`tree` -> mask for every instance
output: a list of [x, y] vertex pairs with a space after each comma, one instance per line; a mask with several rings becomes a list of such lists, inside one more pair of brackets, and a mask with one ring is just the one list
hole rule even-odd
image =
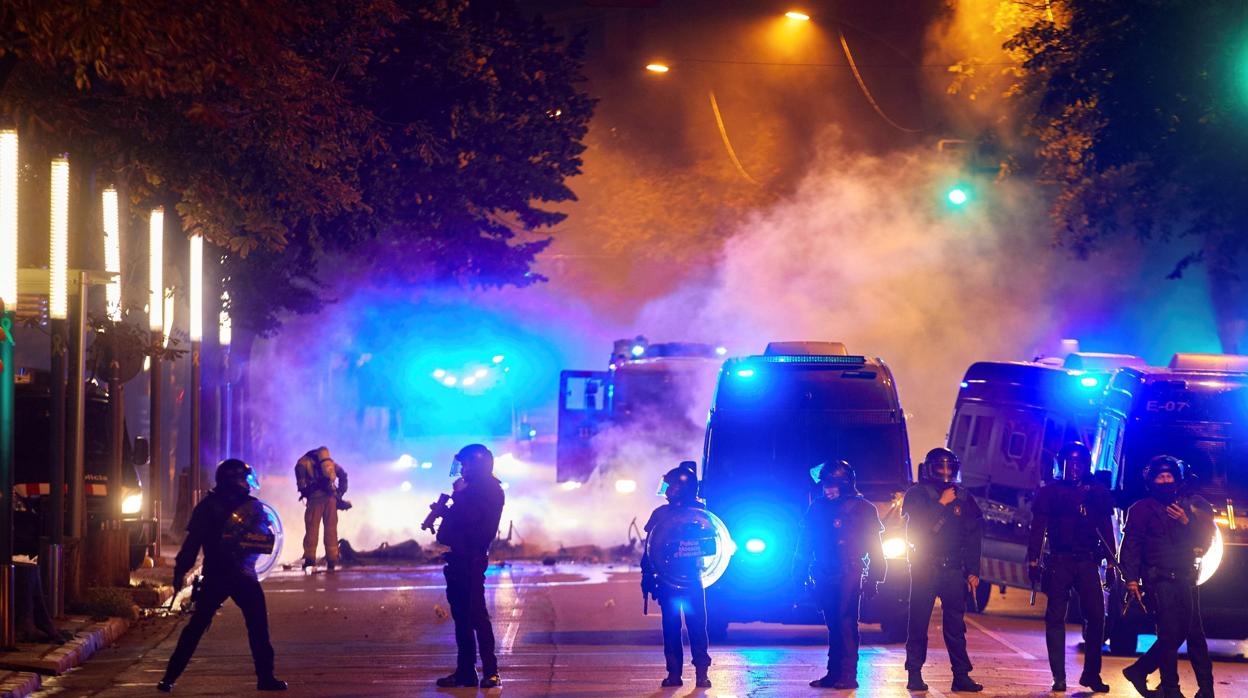
[[451, 277], [464, 282], [528, 283], [528, 266], [545, 242], [531, 233], [561, 218], [538, 205], [573, 197], [562, 181], [579, 170], [580, 143], [593, 103], [578, 87], [579, 50], [554, 37], [541, 22], [525, 20], [513, 3], [442, 0], [280, 0], [262, 3], [227, 0], [181, 3], [141, 0], [83, 4], [66, 0], [13, 0], [0, 7], [0, 116], [21, 125], [25, 149], [39, 157], [68, 150], [99, 188], [114, 181], [140, 211], [159, 203], [173, 206], [186, 234], [200, 233], [223, 250], [235, 327], [260, 334], [275, 332], [282, 313], [315, 311], [323, 301], [317, 266], [328, 254], [354, 255], [357, 263], [422, 279]]
[[1025, 108], [1027, 133], [1035, 139], [1034, 172], [1055, 191], [1050, 212], [1059, 242], [1083, 257], [1124, 236], [1146, 241], [1178, 241], [1189, 249], [1175, 264], [1173, 278], [1198, 261], [1208, 266], [1224, 349], [1235, 352], [1243, 324], [1237, 300], [1242, 294], [1238, 272], [1248, 229], [1248, 200], [1242, 196], [1248, 177], [1242, 165], [1248, 144], [1248, 90], [1243, 7], [1233, 3], [1192, 3], [1179, 0], [1147, 0], [1127, 4], [1092, 0], [1067, 0], [1016, 33], [1004, 46], [1023, 58], [1011, 96]]

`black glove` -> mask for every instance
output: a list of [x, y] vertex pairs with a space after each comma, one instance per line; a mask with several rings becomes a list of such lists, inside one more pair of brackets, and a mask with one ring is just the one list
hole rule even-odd
[[1043, 571], [1039, 564], [1028, 564], [1028, 573], [1029, 579], [1033, 587], [1041, 584], [1043, 573]]
[[342, 499], [337, 499], [336, 510], [343, 511], [348, 510], [352, 508], [352, 503], [346, 500]]
[[643, 596], [649, 595], [657, 600], [658, 583], [656, 575], [651, 574], [642, 574], [640, 586]]

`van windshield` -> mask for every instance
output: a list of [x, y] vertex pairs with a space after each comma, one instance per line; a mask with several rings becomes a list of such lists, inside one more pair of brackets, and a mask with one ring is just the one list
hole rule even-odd
[[907, 469], [903, 425], [894, 423], [849, 423], [843, 416], [829, 410], [780, 416], [744, 413], [732, 414], [717, 412], [712, 420], [709, 438], [706, 471], [707, 477], [741, 482], [762, 481], [805, 492], [813, 484], [810, 469], [829, 460], [844, 459], [855, 468], [859, 489], [871, 499], [883, 499], [904, 486]]

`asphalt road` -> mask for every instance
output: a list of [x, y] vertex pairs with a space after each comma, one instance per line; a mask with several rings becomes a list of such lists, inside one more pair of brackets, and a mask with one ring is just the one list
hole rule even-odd
[[[292, 683], [289, 695], [310, 696], [563, 696], [585, 698], [616, 696], [706, 696], [710, 698], [838, 694], [809, 688], [806, 682], [821, 675], [826, 655], [825, 636], [821, 628], [765, 625], [732, 626], [728, 642], [713, 647], [712, 689], [658, 689], [664, 673], [658, 612], [642, 617], [636, 572], [618, 568], [520, 565], [490, 572], [489, 590], [505, 686], [488, 691], [435, 689], [432, 681], [454, 668], [453, 625], [447, 617], [439, 568], [360, 568], [310, 577], [284, 572], [265, 581], [279, 676]], [[1017, 592], [994, 597], [986, 614], [969, 617], [969, 649], [987, 696], [1049, 696], [1050, 679], [1045, 657], [1040, 605], [1030, 609], [1025, 594]], [[175, 617], [143, 621], [116, 646], [98, 653], [84, 668], [46, 681], [38, 696], [152, 696], [184, 620]], [[252, 694], [255, 682], [240, 613], [228, 601], [175, 690], [175, 695], [216, 696]], [[878, 629], [864, 625], [859, 696], [906, 696], [903, 645], [881, 643]], [[1248, 696], [1248, 665], [1237, 656], [1245, 648], [1238, 643], [1214, 642], [1219, 697]], [[930, 662], [925, 672], [935, 697], [947, 695], [950, 673], [940, 637], [938, 606], [931, 630]], [[1107, 656], [1104, 676], [1119, 697], [1135, 695], [1119, 674], [1127, 659]], [[1082, 659], [1077, 649], [1078, 628], [1069, 626], [1068, 676], [1077, 678]], [[1194, 679], [1184, 661], [1183, 680], [1188, 696], [1195, 692]]]

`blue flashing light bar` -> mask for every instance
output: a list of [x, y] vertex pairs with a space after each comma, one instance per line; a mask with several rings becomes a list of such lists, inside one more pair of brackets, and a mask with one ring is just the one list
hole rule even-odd
[[749, 358], [753, 361], [776, 363], [817, 364], [827, 364], [861, 366], [866, 364], [866, 358], [862, 356], [816, 355], [764, 355]]
[[639, 344], [635, 345], [631, 348], [631, 354], [635, 357], [639, 357], [645, 354], [646, 349], [645, 346]]
[[960, 382], [960, 387], [961, 389], [965, 389], [969, 387], [969, 383], [967, 381], [964, 381]]
[[1080, 379], [1080, 385], [1086, 388], [1093, 388], [1098, 386], [1100, 382], [1099, 378], [1092, 376], [1085, 376]]
[[741, 369], [735, 372], [738, 377], [745, 378], [753, 377], [755, 375], [755, 371], [752, 369]]

